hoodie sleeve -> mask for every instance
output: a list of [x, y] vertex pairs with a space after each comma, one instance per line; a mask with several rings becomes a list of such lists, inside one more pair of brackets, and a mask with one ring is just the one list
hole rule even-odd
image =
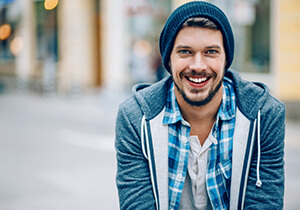
[[[245, 209], [283, 209], [284, 191], [284, 147], [285, 125], [285, 109], [284, 105], [271, 97], [262, 108], [261, 113], [261, 121], [260, 125], [261, 141], [260, 146], [256, 141], [254, 148], [250, 168], [245, 200]], [[259, 173], [262, 184], [261, 187], [256, 186], [257, 175], [258, 146], [261, 150], [259, 169]]]
[[153, 194], [147, 158], [144, 157], [141, 146], [140, 131], [142, 115], [140, 109], [133, 99], [121, 104], [118, 113], [116, 123], [116, 128], [115, 145], [117, 160], [117, 171], [116, 182], [118, 190], [120, 209], [123, 210], [155, 209], [155, 202]]

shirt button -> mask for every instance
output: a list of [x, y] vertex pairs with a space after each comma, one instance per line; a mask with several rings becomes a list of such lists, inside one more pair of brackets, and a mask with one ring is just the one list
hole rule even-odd
[[179, 173], [176, 177], [176, 181], [177, 179], [178, 181], [182, 179], [182, 175], [180, 174]]
[[188, 141], [186, 137], [182, 137], [182, 140], [186, 145], [187, 141]]

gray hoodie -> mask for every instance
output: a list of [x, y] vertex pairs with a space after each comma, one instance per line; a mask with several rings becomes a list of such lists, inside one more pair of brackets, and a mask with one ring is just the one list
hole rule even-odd
[[[225, 76], [233, 81], [236, 93], [237, 103], [235, 130], [233, 141], [232, 168], [230, 198], [230, 209], [282, 209], [284, 192], [284, 158], [285, 112], [285, 108], [283, 104], [270, 95], [267, 87], [260, 83], [253, 83], [241, 79], [237, 72], [227, 69]], [[117, 156], [117, 174], [116, 181], [119, 195], [120, 209], [168, 209], [168, 127], [162, 124], [162, 119], [166, 102], [167, 92], [172, 82], [172, 78], [168, 77], [153, 85], [139, 85], [134, 87], [134, 95], [120, 105], [116, 123], [116, 134], [115, 145]]]

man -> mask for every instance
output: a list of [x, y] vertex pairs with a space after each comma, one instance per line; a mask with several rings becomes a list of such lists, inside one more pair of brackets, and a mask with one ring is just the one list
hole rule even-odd
[[284, 154], [285, 112], [284, 105], [270, 95], [266, 86], [262, 84], [249, 82], [241, 79], [237, 72], [229, 69], [233, 59], [234, 49], [234, 40], [232, 30], [227, 18], [221, 10], [210, 3], [195, 1], [180, 6], [169, 17], [161, 33], [159, 45], [164, 66], [171, 76], [151, 86], [143, 85], [136, 86], [134, 95], [120, 105], [116, 127], [116, 148], [118, 165], [117, 184], [121, 209], [279, 209], [283, 209], [284, 181]]

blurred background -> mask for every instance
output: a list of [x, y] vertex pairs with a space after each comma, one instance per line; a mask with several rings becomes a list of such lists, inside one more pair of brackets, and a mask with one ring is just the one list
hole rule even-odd
[[[118, 202], [115, 184], [116, 163], [114, 149], [114, 125], [118, 104], [131, 94], [130, 90], [133, 84], [140, 82], [154, 83], [167, 75], [161, 64], [160, 55], [158, 51], [158, 36], [170, 12], [187, 0], [4, 0], [0, 1], [0, 210], [55, 209], [118, 209]], [[240, 72], [244, 79], [266, 83], [273, 95], [286, 104], [287, 110], [285, 158], [286, 162], [286, 180], [285, 209], [300, 209], [300, 143], [298, 139], [300, 130], [300, 0], [210, 0], [209, 2], [216, 4], [226, 13], [233, 27], [236, 42], [235, 57], [232, 68]]]

